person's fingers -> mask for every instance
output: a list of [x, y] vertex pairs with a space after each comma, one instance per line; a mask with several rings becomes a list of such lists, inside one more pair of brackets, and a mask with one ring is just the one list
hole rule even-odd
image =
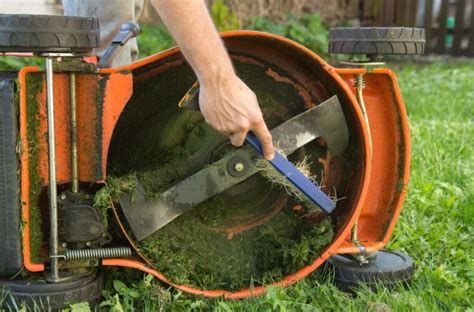
[[247, 133], [247, 131], [242, 131], [233, 134], [229, 136], [231, 142], [234, 146], [238, 147], [242, 146], [245, 140]]
[[274, 153], [275, 155], [272, 139], [272, 137], [265, 123], [262, 118], [262, 121], [252, 128], [252, 131], [257, 137], [260, 140], [265, 158], [268, 160], [272, 160], [274, 157]]

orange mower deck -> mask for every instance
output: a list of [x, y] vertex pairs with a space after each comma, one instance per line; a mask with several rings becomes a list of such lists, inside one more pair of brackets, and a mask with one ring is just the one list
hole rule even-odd
[[[360, 246], [351, 240], [351, 232], [357, 220], [358, 227], [358, 241], [369, 251], [381, 250], [389, 240], [401, 210], [406, 193], [409, 175], [410, 155], [409, 131], [406, 113], [395, 74], [390, 69], [380, 68], [367, 73], [365, 69], [346, 69], [334, 68], [313, 52], [294, 42], [279, 36], [251, 31], [235, 31], [222, 34], [232, 58], [251, 63], [261, 59], [282, 69], [295, 79], [290, 82], [305, 101], [307, 108], [314, 106], [314, 98], [323, 98], [332, 94], [338, 95], [351, 131], [350, 135], [353, 160], [349, 185], [346, 189], [347, 199], [338, 203], [336, 215], [336, 234], [333, 240], [312, 263], [300, 269], [274, 285], [288, 286], [309, 275], [334, 254], [360, 253]], [[79, 179], [81, 183], [92, 186], [105, 183], [107, 175], [107, 159], [115, 125], [133, 93], [134, 85], [155, 75], [164, 75], [175, 67], [182, 65], [185, 61], [177, 48], [173, 48], [120, 68], [104, 69], [96, 73], [76, 73], [77, 84]], [[26, 270], [33, 272], [44, 271], [45, 265], [32, 259], [30, 233], [32, 194], [41, 190], [32, 190], [31, 174], [33, 170], [39, 174], [40, 188], [46, 188], [48, 181], [46, 128], [46, 94], [43, 76], [36, 67], [25, 67], [19, 72], [20, 90], [21, 189], [23, 233], [23, 260]], [[55, 78], [57, 175], [58, 183], [67, 185], [71, 180], [69, 124], [69, 87], [67, 74], [56, 73]], [[183, 291], [208, 297], [244, 298], [265, 293], [266, 287], [261, 286], [232, 292], [223, 290], [203, 290], [184, 285], [175, 285], [140, 258], [127, 259], [103, 259], [102, 266], [120, 266], [141, 270]], [[355, 94], [354, 76], [365, 72], [366, 85], [364, 95], [370, 128], [370, 134]], [[34, 101], [39, 105], [34, 117], [38, 124], [35, 130], [36, 141], [32, 141], [31, 130], [27, 123], [32, 114], [31, 106]], [[33, 76], [43, 80], [42, 87], [36, 94], [28, 94], [28, 86]], [[327, 177], [329, 185], [332, 178], [337, 184], [337, 161], [328, 159], [324, 163], [334, 175]], [[270, 66], [267, 72], [276, 79], [286, 79], [275, 75]], [[31, 152], [35, 148], [37, 160], [32, 162]], [[369, 142], [371, 136], [372, 150]]]

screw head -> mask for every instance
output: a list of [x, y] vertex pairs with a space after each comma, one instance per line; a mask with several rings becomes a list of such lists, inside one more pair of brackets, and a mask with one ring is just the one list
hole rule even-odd
[[66, 242], [62, 242], [61, 245], [63, 248], [67, 247], [67, 243]]
[[86, 242], [86, 246], [91, 246], [91, 242]]
[[235, 171], [240, 172], [242, 172], [244, 169], [244, 164], [240, 162], [239, 162], [235, 164], [234, 167]]
[[61, 194], [60, 197], [61, 200], [65, 200], [66, 199], [66, 195], [65, 194]]
[[236, 177], [244, 177], [249, 168], [250, 167], [247, 163], [248, 160], [246, 158], [239, 156], [235, 156], [228, 160], [226, 167], [227, 167], [227, 171], [231, 176]]

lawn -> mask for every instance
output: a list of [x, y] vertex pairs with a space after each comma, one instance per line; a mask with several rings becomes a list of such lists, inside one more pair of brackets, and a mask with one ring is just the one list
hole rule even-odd
[[401, 250], [411, 255], [416, 263], [416, 272], [411, 286], [390, 291], [380, 288], [376, 293], [363, 288], [354, 297], [338, 290], [332, 283], [329, 277], [311, 276], [287, 289], [271, 288], [266, 296], [239, 301], [221, 300], [210, 300], [185, 294], [158, 283], [150, 277], [134, 271], [113, 270], [109, 276], [106, 298], [102, 305], [115, 311], [135, 309], [140, 310], [180, 310], [185, 309], [231, 311], [260, 311], [264, 310], [289, 311], [339, 310], [360, 311], [458, 311], [472, 310], [474, 294], [473, 224], [474, 220], [474, 153], [473, 149], [474, 125], [474, 62], [453, 64], [437, 63], [426, 65], [404, 65], [398, 71], [399, 80], [409, 114], [412, 143], [412, 167], [409, 191], [403, 211], [388, 247]]

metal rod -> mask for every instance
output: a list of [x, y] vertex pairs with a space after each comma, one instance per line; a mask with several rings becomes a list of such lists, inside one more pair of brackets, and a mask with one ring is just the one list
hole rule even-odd
[[358, 225], [358, 219], [357, 219], [353, 226], [351, 233], [351, 238], [352, 242], [356, 243], [359, 242], [358, 239], [358, 235], [357, 231]]
[[[365, 83], [364, 74], [356, 74], [355, 77], [356, 97], [362, 112], [368, 130], [369, 146], [369, 156], [371, 160], [373, 153], [372, 140], [370, 126], [365, 103], [363, 96], [363, 90], [365, 87]], [[365, 248], [359, 240], [358, 237], [358, 219], [357, 219], [352, 229], [351, 238], [352, 242], [358, 247], [361, 252], [354, 255], [355, 259], [361, 264], [367, 264], [368, 261], [365, 255]]]
[[77, 143], [77, 126], [76, 111], [77, 113], [76, 106], [76, 80], [75, 73], [71, 73], [69, 82], [70, 92], [70, 116], [71, 138], [71, 188], [73, 193], [77, 193], [79, 188], [78, 169]]
[[58, 261], [57, 255], [58, 253], [58, 228], [57, 205], [57, 193], [56, 170], [55, 138], [54, 100], [53, 73], [53, 61], [50, 55], [46, 59], [46, 77], [47, 99], [47, 110], [48, 132], [49, 180], [49, 195], [50, 203], [49, 207], [50, 223], [50, 239], [49, 243], [50, 253], [51, 279], [53, 282], [59, 280]]

